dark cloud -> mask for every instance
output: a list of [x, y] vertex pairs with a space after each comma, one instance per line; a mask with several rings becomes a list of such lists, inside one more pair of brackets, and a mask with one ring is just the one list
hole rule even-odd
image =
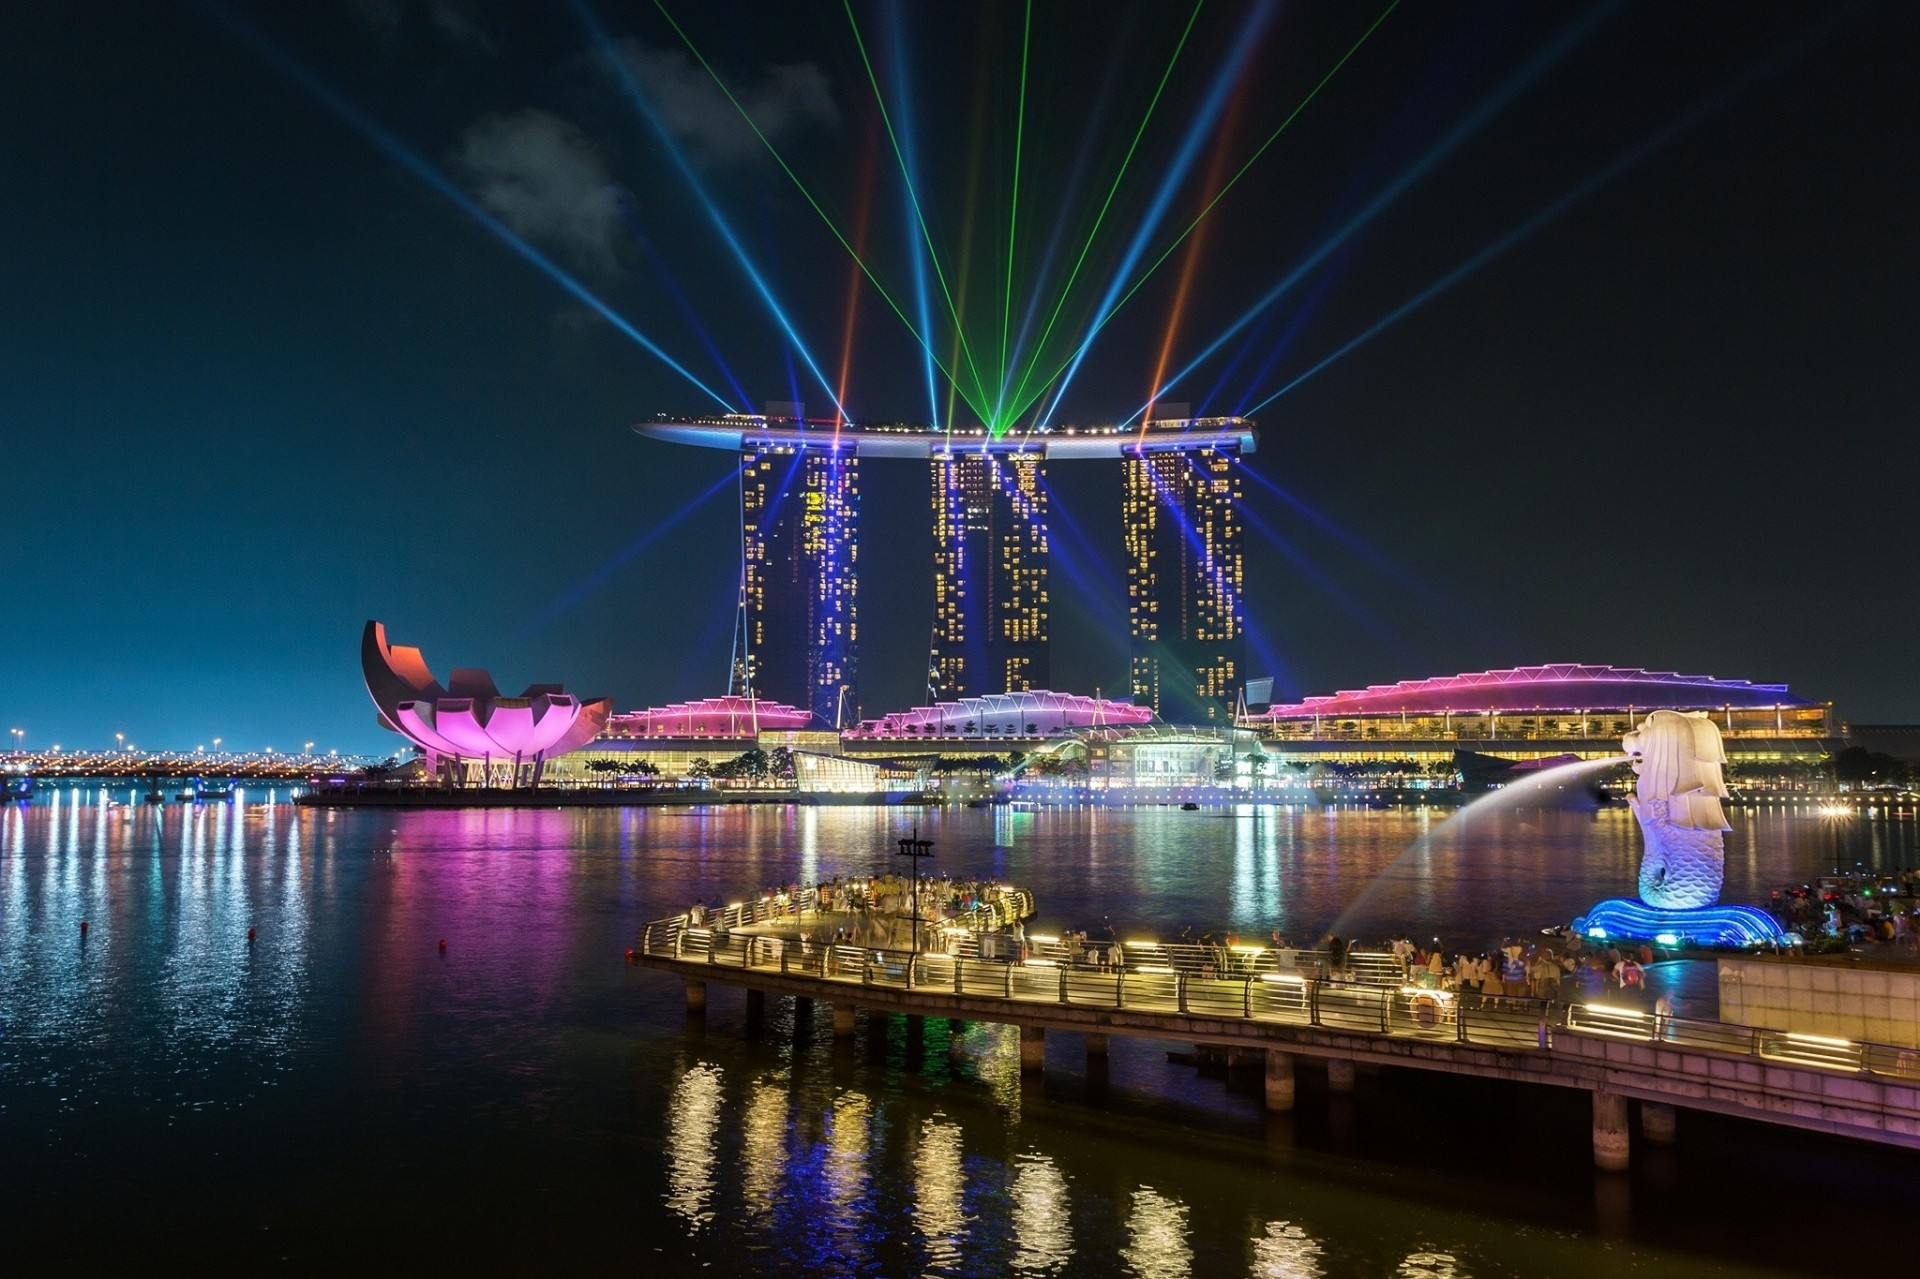
[[[762, 153], [763, 144], [710, 74], [684, 51], [654, 48], [630, 39], [622, 44], [620, 51], [654, 105], [666, 130], [700, 162], [721, 165], [740, 163]], [[825, 73], [814, 63], [767, 64], [756, 79], [728, 82], [734, 97], [769, 141], [778, 142], [807, 126], [834, 127], [840, 120]]]
[[629, 195], [611, 176], [599, 151], [573, 124], [546, 111], [531, 108], [511, 115], [488, 115], [468, 129], [454, 155], [454, 164], [468, 187], [483, 205], [517, 233], [568, 258], [573, 264], [602, 275], [620, 274], [619, 246], [624, 238], [622, 208]]

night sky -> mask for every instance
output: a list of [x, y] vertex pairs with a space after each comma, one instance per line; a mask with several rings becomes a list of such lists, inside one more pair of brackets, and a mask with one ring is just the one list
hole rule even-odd
[[[97, 4], [79, 0], [0, 14], [0, 432], [5, 436], [0, 714], [33, 745], [178, 747], [391, 749], [358, 682], [358, 630], [372, 616], [436, 667], [489, 666], [503, 688], [552, 679], [626, 707], [724, 692], [739, 553], [732, 501], [728, 455], [639, 440], [630, 424], [656, 413], [714, 412], [715, 401], [475, 219], [485, 212], [726, 400], [829, 402], [609, 62], [618, 58], [824, 373], [858, 419], [929, 420], [923, 350], [871, 286], [861, 285], [848, 344], [849, 255], [652, 4], [599, 5], [603, 50], [570, 3]], [[1201, 222], [1194, 251], [1176, 250], [1101, 330], [1057, 406], [1056, 421], [1123, 419], [1147, 400], [1164, 345], [1177, 371], [1305, 260], [1300, 283], [1162, 397], [1225, 413], [1264, 403], [1255, 469], [1295, 501], [1249, 481], [1248, 602], [1255, 670], [1294, 694], [1514, 664], [1584, 660], [1785, 683], [1858, 722], [1919, 721], [1915, 404], [1920, 385], [1920, 130], [1911, 6], [1442, 3], [1402, 0]], [[1022, 7], [858, 2], [853, 11], [910, 158], [937, 257], [968, 293], [965, 328], [996, 366], [1001, 313], [1049, 312], [1188, 20], [1184, 4], [1034, 6], [1024, 129], [1019, 114]], [[1070, 355], [1145, 226], [1125, 290], [1380, 16], [1384, 3], [1215, 4], [1199, 11], [1047, 348]], [[847, 15], [837, 3], [675, 4], [668, 8], [909, 317], [915, 315], [911, 211]], [[921, 699], [931, 607], [926, 464], [863, 462], [861, 698], [868, 716]], [[1118, 465], [1056, 465], [1055, 547], [1053, 684], [1080, 692], [1125, 685]]]

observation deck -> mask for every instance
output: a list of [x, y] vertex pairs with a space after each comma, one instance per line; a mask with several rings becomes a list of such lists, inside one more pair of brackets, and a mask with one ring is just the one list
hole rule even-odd
[[1142, 425], [1073, 425], [1041, 427], [1029, 432], [1014, 430], [995, 436], [982, 427], [939, 429], [919, 424], [856, 423], [759, 415], [733, 415], [679, 418], [664, 415], [633, 426], [637, 434], [664, 442], [733, 451], [769, 447], [808, 447], [839, 450], [860, 457], [927, 459], [971, 452], [998, 454], [1038, 454], [1050, 460], [1113, 459], [1131, 455], [1229, 447], [1244, 455], [1257, 451], [1257, 430], [1253, 420], [1229, 416], [1155, 420]]
[[1276, 951], [1260, 946], [1217, 948], [1132, 940], [1094, 957], [1037, 936], [1024, 952], [986, 944], [986, 930], [1033, 912], [1031, 895], [1008, 888], [1000, 909], [934, 932], [943, 950], [809, 941], [793, 927], [823, 917], [815, 891], [804, 888], [793, 901], [739, 903], [696, 925], [683, 916], [648, 923], [628, 961], [684, 980], [690, 1014], [704, 1015], [709, 982], [746, 988], [748, 1025], [762, 1017], [767, 994], [830, 1003], [836, 1039], [856, 1034], [855, 1009], [865, 1009], [872, 1035], [890, 1014], [1018, 1026], [1022, 1070], [1044, 1070], [1048, 1030], [1080, 1033], [1089, 1056], [1104, 1058], [1113, 1034], [1218, 1047], [1234, 1065], [1263, 1070], [1268, 1109], [1294, 1109], [1296, 1058], [1324, 1063], [1330, 1092], [1353, 1092], [1357, 1065], [1390, 1066], [1590, 1091], [1594, 1161], [1603, 1170], [1628, 1166], [1629, 1100], [1640, 1103], [1643, 1140], [1672, 1142], [1678, 1108], [1701, 1110], [1888, 1145], [1920, 1149], [1920, 1050], [1653, 1013], [1631, 1006], [1468, 994], [1422, 987], [1391, 955]]

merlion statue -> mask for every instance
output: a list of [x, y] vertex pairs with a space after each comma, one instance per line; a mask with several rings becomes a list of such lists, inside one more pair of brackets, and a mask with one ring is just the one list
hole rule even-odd
[[1726, 759], [1719, 731], [1706, 712], [1654, 711], [1622, 740], [1637, 777], [1636, 794], [1628, 800], [1642, 828], [1645, 847], [1639, 875], [1639, 898], [1649, 906], [1664, 909], [1686, 909], [1709, 906], [1718, 900], [1723, 883], [1724, 863], [1723, 832], [1729, 830], [1721, 804], [1728, 796], [1722, 775]]

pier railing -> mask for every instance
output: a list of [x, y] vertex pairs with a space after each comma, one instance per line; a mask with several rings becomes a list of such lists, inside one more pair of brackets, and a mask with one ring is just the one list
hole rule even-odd
[[1658, 1044], [1709, 1048], [1787, 1065], [1920, 1080], [1920, 1048], [1881, 1045], [1839, 1038], [1658, 1014], [1637, 1008], [1603, 1004], [1570, 1005], [1566, 1019], [1567, 1028], [1584, 1033]]
[[1656, 1014], [1636, 1008], [1600, 1003], [1566, 1004], [1531, 998], [1477, 995], [1380, 981], [1381, 971], [1359, 977], [1249, 967], [1224, 973], [1217, 964], [1189, 967], [1169, 962], [1135, 962], [1128, 946], [1123, 967], [1102, 966], [1030, 954], [1024, 961], [945, 953], [889, 950], [693, 926], [675, 918], [646, 925], [640, 942], [643, 955], [690, 965], [816, 980], [833, 987], [875, 987], [1003, 1001], [1028, 1007], [1044, 1004], [1256, 1021], [1513, 1050], [1546, 1050], [1557, 1030], [1743, 1056], [1780, 1066], [1920, 1081], [1920, 1050]]

